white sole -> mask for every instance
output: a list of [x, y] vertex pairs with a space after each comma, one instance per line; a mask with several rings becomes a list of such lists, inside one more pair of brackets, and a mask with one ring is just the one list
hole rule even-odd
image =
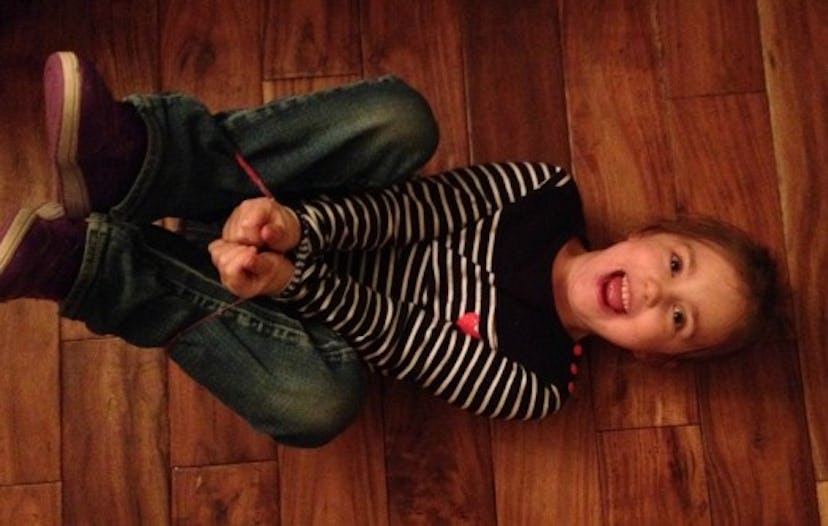
[[8, 229], [0, 242], [0, 275], [4, 272], [9, 263], [13, 258], [22, 241], [31, 228], [35, 221], [40, 219], [47, 220], [55, 220], [65, 215], [64, 207], [57, 203], [47, 203], [35, 209], [25, 207], [20, 209], [13, 219]]
[[82, 79], [78, 57], [73, 52], [59, 52], [58, 56], [61, 62], [61, 67], [63, 78], [63, 98], [61, 122], [55, 155], [63, 202], [67, 214], [71, 217], [85, 217], [90, 212], [90, 206], [88, 194], [83, 174], [77, 162], [77, 153], [79, 137], [79, 129], [82, 98]]

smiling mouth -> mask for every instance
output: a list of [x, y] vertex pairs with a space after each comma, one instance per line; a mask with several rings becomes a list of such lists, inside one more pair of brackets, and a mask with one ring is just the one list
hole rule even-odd
[[601, 295], [604, 304], [610, 309], [618, 314], [625, 314], [629, 313], [630, 307], [630, 299], [629, 282], [627, 274], [622, 271], [616, 271], [609, 275], [602, 284]]

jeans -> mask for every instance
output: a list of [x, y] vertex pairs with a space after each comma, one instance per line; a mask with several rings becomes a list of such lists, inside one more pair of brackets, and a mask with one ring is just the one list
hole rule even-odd
[[238, 151], [281, 200], [324, 192], [351, 192], [388, 185], [412, 174], [430, 158], [436, 146], [438, 132], [429, 106], [419, 94], [396, 78], [387, 77], [322, 92], [275, 101], [257, 108], [212, 114], [194, 98], [180, 94], [129, 97], [148, 128], [148, 147], [142, 169], [126, 197], [106, 214], [94, 213], [89, 217], [84, 258], [77, 280], [61, 305], [62, 316], [83, 321], [97, 334], [114, 334], [139, 347], [167, 346], [171, 358], [193, 378], [259, 430], [288, 445], [311, 447], [326, 443], [342, 431], [359, 412], [364, 398], [364, 368], [358, 355], [337, 334], [321, 324], [300, 320], [282, 306], [263, 298], [240, 303], [221, 285], [204, 244], [150, 224], [157, 218], [173, 216], [204, 223], [221, 222], [240, 201], [262, 195], [233, 157]]

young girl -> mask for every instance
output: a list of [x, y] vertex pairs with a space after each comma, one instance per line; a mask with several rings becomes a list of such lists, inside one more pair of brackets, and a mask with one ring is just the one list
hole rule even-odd
[[[392, 77], [280, 102], [250, 110], [212, 115], [196, 101], [183, 95], [133, 96], [123, 103], [115, 102], [91, 65], [66, 52], [49, 58], [45, 72], [47, 128], [64, 204], [21, 211], [0, 229], [0, 298], [41, 297], [60, 301], [63, 316], [83, 320], [94, 332], [115, 334], [138, 346], [168, 345], [170, 355], [181, 367], [259, 429], [288, 444], [314, 447], [337, 435], [359, 410], [363, 382], [360, 357], [379, 371], [409, 379], [458, 406], [497, 418], [539, 418], [558, 409], [573, 388], [581, 339], [592, 333], [647, 357], [680, 358], [728, 350], [747, 341], [772, 298], [772, 266], [765, 253], [736, 231], [710, 222], [672, 222], [646, 229], [605, 250], [584, 249], [581, 205], [573, 179], [559, 169], [540, 163], [492, 164], [401, 182], [432, 154], [437, 132], [428, 106], [418, 94]], [[206, 248], [149, 223], [168, 215], [204, 222], [225, 220], [221, 238]], [[252, 199], [271, 190], [296, 207], [288, 209], [269, 198]]]

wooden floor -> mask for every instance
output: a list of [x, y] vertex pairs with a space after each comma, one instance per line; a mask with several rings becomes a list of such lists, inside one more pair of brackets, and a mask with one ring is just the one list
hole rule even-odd
[[199, 95], [215, 110], [255, 104], [269, 98], [391, 72], [404, 76], [431, 100], [442, 128], [442, 142], [429, 170], [488, 160], [545, 159], [571, 168], [582, 188], [595, 246], [614, 239], [642, 220], [680, 210], [713, 213], [740, 224], [772, 247], [793, 290], [785, 306], [791, 322], [771, 341], [726, 361], [662, 370], [640, 364], [599, 343], [589, 345], [589, 367], [575, 399], [563, 412], [538, 424], [492, 422], [467, 415], [402, 384], [376, 378], [362, 419], [332, 444], [314, 452], [283, 448], [256, 434], [181, 373], [160, 350], [138, 350], [59, 321], [53, 304], [25, 300], [0, 306], [0, 525], [34, 524], [497, 525], [695, 524], [810, 525], [828, 523], [828, 297], [822, 272], [828, 265], [828, 8], [824, 0], [268, 0], [4, 0], [0, 9], [0, 204], [4, 212], [55, 197], [44, 152], [40, 72], [45, 55], [56, 49], [73, 49], [95, 60], [118, 94], [180, 89]]

